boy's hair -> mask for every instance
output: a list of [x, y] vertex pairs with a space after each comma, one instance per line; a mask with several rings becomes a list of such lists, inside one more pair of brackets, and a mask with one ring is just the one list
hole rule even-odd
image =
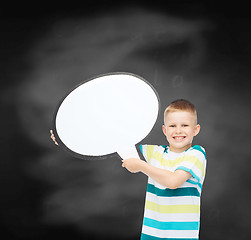
[[196, 123], [197, 121], [197, 112], [195, 107], [192, 103], [187, 100], [183, 99], [179, 99], [172, 102], [171, 103], [165, 110], [164, 113], [164, 123], [166, 118], [167, 113], [171, 112], [180, 111], [185, 111], [190, 112], [195, 114], [196, 118]]

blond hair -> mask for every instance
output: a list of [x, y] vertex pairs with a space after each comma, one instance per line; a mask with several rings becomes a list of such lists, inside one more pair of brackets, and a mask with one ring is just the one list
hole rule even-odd
[[171, 103], [165, 110], [164, 113], [164, 123], [166, 119], [166, 117], [169, 112], [182, 111], [190, 112], [194, 114], [196, 118], [196, 124], [197, 122], [197, 112], [195, 107], [192, 103], [187, 100], [183, 99], [179, 99], [172, 102]]

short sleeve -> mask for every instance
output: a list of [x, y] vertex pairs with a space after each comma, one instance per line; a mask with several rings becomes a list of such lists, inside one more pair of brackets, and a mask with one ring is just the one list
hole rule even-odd
[[189, 149], [184, 155], [182, 160], [176, 169], [177, 170], [183, 170], [188, 172], [191, 173], [192, 177], [188, 180], [189, 182], [194, 184], [198, 184], [203, 182], [205, 176], [206, 166], [206, 153], [204, 148], [200, 146], [196, 145], [195, 146]]
[[154, 151], [154, 147], [156, 146], [153, 145], [139, 145], [140, 150], [143, 156], [147, 162], [150, 162], [150, 160], [152, 157]]

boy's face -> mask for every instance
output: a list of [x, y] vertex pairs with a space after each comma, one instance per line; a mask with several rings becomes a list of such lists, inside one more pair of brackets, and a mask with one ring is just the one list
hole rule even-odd
[[176, 112], [171, 112], [167, 113], [165, 121], [165, 125], [163, 125], [163, 133], [164, 133], [166, 137], [168, 142], [169, 142], [170, 150], [174, 152], [182, 152], [186, 150], [191, 147], [193, 139], [193, 137], [197, 135], [199, 133], [200, 129], [200, 125], [196, 123], [196, 115], [190, 112], [180, 111], [174, 111]]

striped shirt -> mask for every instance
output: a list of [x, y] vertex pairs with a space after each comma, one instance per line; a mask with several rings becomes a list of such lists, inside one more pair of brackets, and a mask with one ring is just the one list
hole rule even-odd
[[148, 182], [145, 203], [144, 217], [141, 236], [141, 240], [172, 240], [176, 239], [183, 240], [187, 239], [192, 240], [199, 240], [200, 214], [200, 199], [206, 168], [206, 154], [204, 148], [198, 145], [192, 147], [181, 153], [177, 153], [170, 151], [168, 146], [146, 145], [140, 145], [140, 149], [145, 159], [150, 165], [173, 172], [176, 170], [180, 169], [191, 173], [192, 177], [177, 189], [170, 189], [163, 186], [149, 177]]

